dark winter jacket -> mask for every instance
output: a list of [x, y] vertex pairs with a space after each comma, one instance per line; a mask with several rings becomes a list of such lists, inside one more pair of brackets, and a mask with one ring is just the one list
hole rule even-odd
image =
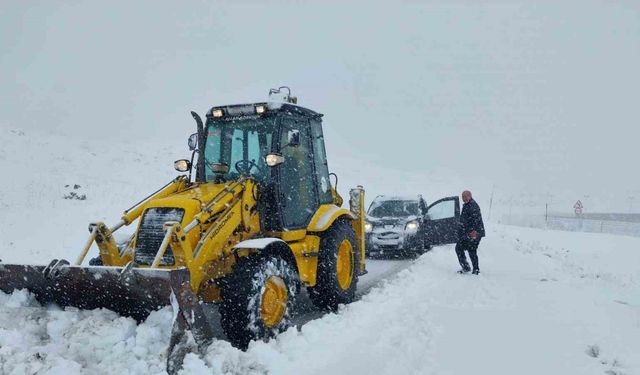
[[485, 237], [485, 231], [480, 209], [477, 203], [472, 199], [469, 202], [464, 204], [462, 210], [460, 217], [460, 227], [461, 231], [459, 239], [467, 238], [468, 234], [474, 230], [477, 232], [479, 237]]

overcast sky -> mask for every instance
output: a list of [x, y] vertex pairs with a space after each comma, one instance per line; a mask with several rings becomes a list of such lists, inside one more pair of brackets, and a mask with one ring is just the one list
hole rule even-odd
[[[195, 127], [188, 111], [195, 110], [202, 114], [212, 105], [265, 100], [269, 88], [288, 84], [302, 104], [324, 114], [331, 169], [340, 171], [340, 160], [363, 161], [363, 166], [399, 171], [406, 176], [429, 176], [408, 181], [380, 181], [373, 191], [429, 191], [428, 180], [440, 185], [432, 194], [474, 187], [486, 198], [494, 185], [504, 198], [523, 195], [561, 199], [585, 198], [601, 210], [626, 210], [631, 195], [640, 209], [640, 179], [637, 150], [640, 131], [640, 3], [633, 1], [475, 2], [315, 2], [315, 6], [296, 2], [216, 2], [208, 1], [162, 2], [4, 1], [0, 13], [0, 127], [27, 130], [39, 129], [81, 137], [154, 138], [161, 142], [183, 142]], [[359, 180], [355, 174], [347, 177], [348, 182]], [[369, 176], [363, 183], [375, 184]]]

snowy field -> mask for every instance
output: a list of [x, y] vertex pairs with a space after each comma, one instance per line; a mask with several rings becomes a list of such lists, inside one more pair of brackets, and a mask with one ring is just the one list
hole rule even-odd
[[[304, 323], [300, 330], [291, 329], [270, 343], [254, 342], [246, 353], [236, 350], [224, 341], [213, 342], [204, 358], [188, 355], [182, 374], [515, 374], [640, 374], [640, 239], [622, 236], [548, 231], [488, 224], [488, 235], [479, 246], [481, 276], [460, 275], [452, 246], [438, 247], [414, 261], [371, 262], [371, 274], [362, 279], [360, 300], [334, 313]], [[87, 235], [86, 224], [94, 219], [116, 222], [121, 211], [150, 190], [175, 176], [170, 163], [186, 154], [183, 140], [171, 146], [85, 141], [17, 130], [1, 129], [0, 168], [14, 172], [13, 178], [4, 180], [0, 197], [0, 258], [6, 263], [45, 263], [53, 257], [75, 258]], [[24, 291], [0, 295], [0, 374], [163, 374], [172, 316], [170, 308], [154, 313], [141, 325], [108, 311], [80, 311], [41, 307]], [[356, 168], [338, 157], [329, 161], [343, 169]], [[73, 192], [87, 199], [64, 199]]]

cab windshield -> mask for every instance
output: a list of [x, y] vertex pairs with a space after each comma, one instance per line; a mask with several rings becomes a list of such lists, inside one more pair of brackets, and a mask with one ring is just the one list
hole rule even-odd
[[212, 181], [216, 178], [211, 168], [211, 164], [225, 164], [229, 166], [229, 171], [224, 177], [228, 179], [235, 179], [242, 175], [249, 175], [262, 182], [266, 181], [269, 176], [269, 169], [265, 162], [265, 157], [271, 150], [272, 137], [274, 129], [275, 118], [247, 118], [234, 120], [208, 120], [206, 128], [206, 142], [204, 151], [205, 171], [206, 181]]
[[385, 201], [374, 202], [370, 208], [368, 214], [370, 216], [379, 218], [388, 217], [405, 217], [407, 216], [418, 215], [419, 211], [419, 206], [417, 201], [399, 200], [383, 200]]

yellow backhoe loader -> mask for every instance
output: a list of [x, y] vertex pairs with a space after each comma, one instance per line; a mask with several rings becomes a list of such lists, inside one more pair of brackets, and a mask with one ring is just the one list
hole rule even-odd
[[[175, 169], [185, 173], [124, 212], [119, 222], [110, 227], [101, 222], [89, 224], [90, 237], [74, 264], [55, 259], [45, 266], [0, 264], [0, 289], [7, 293], [26, 288], [43, 304], [53, 303], [85, 309], [106, 308], [142, 321], [153, 311], [172, 304], [176, 312], [167, 361], [169, 373], [180, 368], [185, 349], [186, 331], [191, 331], [199, 349], [203, 350], [216, 337], [226, 337], [234, 346], [245, 348], [251, 340], [270, 338], [290, 326], [298, 293], [305, 286], [312, 302], [320, 308], [331, 309], [353, 300], [359, 276], [365, 273], [364, 238], [364, 190], [360, 187], [350, 190], [350, 209], [341, 208], [343, 201], [330, 181], [322, 128], [322, 115], [297, 105], [288, 88], [271, 89], [268, 102], [213, 107], [207, 114], [205, 123], [192, 111], [198, 131], [188, 139], [192, 158], [175, 161]], [[135, 222], [138, 227], [127, 243], [117, 244], [112, 233]], [[87, 255], [94, 242], [99, 250], [99, 256], [89, 261]]]

